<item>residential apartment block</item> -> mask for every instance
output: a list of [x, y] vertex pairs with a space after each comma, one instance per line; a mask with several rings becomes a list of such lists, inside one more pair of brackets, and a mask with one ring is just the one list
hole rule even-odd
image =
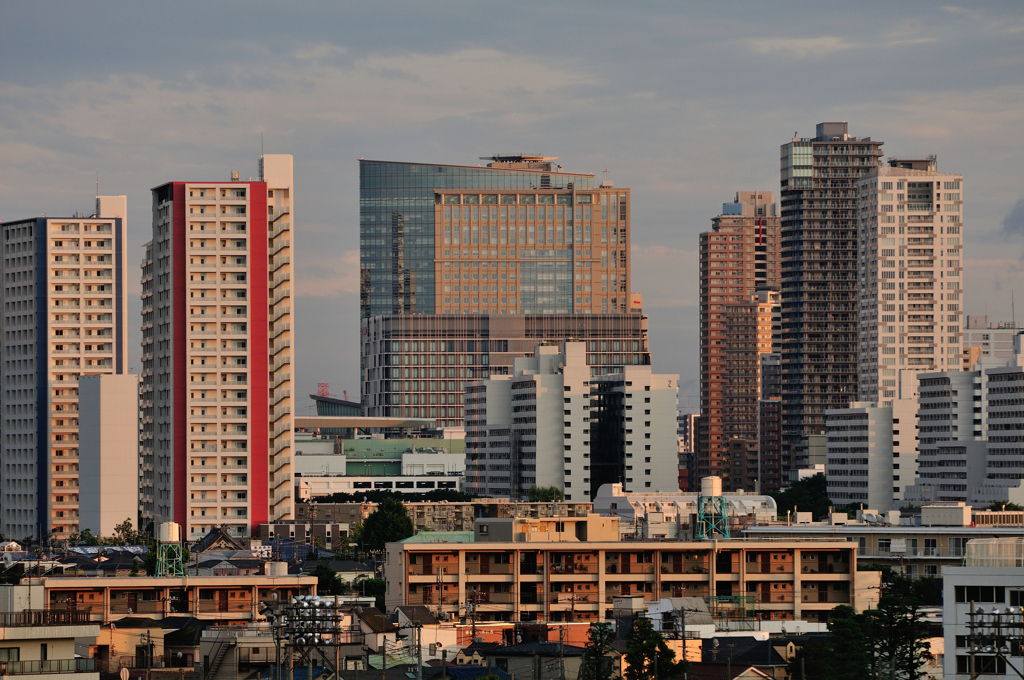
[[835, 409], [826, 411], [827, 449], [826, 473], [829, 497], [839, 506], [859, 504], [882, 511], [898, 508], [904, 499], [904, 490], [914, 482], [917, 471], [916, 444], [916, 420], [917, 402], [909, 399], [899, 399], [885, 405], [872, 402], [853, 402], [848, 409]]
[[[723, 477], [723, 484], [731, 490], [731, 467], [726, 455], [727, 440], [735, 436], [756, 437], [756, 414], [757, 380], [752, 377], [749, 365], [743, 378], [734, 374], [731, 384], [727, 374], [729, 362], [727, 346], [734, 352], [744, 352], [748, 349], [771, 351], [770, 337], [766, 348], [762, 340], [762, 324], [758, 323], [760, 307], [756, 307], [757, 294], [778, 291], [780, 284], [779, 243], [779, 225], [773, 191], [744, 191], [737, 193], [734, 203], [723, 205], [722, 214], [712, 219], [712, 230], [700, 234], [701, 376], [701, 421], [698, 425], [696, 476], [718, 475]], [[754, 412], [750, 414], [748, 398], [753, 378]], [[736, 381], [742, 383], [740, 396], [736, 398], [730, 390]], [[733, 408], [737, 398], [744, 402], [739, 414]], [[756, 353], [752, 373], [758, 373]]]
[[906, 379], [903, 374], [954, 370], [962, 365], [963, 176], [937, 172], [935, 156], [922, 159], [889, 158], [888, 165], [875, 169], [858, 182], [859, 197], [858, 250], [860, 266], [858, 324], [859, 362], [858, 391], [860, 400], [884, 403], [900, 397], [898, 384]]
[[808, 463], [808, 436], [825, 433], [825, 410], [847, 408], [858, 395], [858, 285], [860, 265], [858, 259], [858, 181], [880, 165], [882, 142], [849, 135], [847, 122], [818, 123], [814, 138], [795, 138], [781, 147], [781, 207], [783, 418], [783, 446], [795, 456], [797, 466]]
[[835, 522], [785, 523], [750, 525], [742, 531], [745, 538], [775, 541], [807, 541], [830, 540], [847, 541], [857, 548], [859, 562], [885, 564], [900, 570], [909, 577], [945, 577], [948, 569], [962, 565], [970, 541], [977, 538], [1015, 537], [1020, 535], [1020, 513], [979, 511], [962, 504], [937, 504], [922, 507], [920, 517], [900, 517], [899, 511], [883, 512], [868, 508], [861, 512], [856, 520], [848, 520], [845, 512], [834, 514]]
[[720, 617], [729, 612], [763, 620], [828, 621], [832, 609], [839, 604], [862, 606], [855, 544], [827, 539], [816, 541], [749, 541], [743, 540], [690, 542], [618, 541], [618, 528], [604, 526], [618, 522], [616, 517], [590, 517], [543, 520], [478, 520], [473, 543], [388, 543], [384, 567], [387, 584], [386, 606], [390, 610], [399, 605], [423, 605], [443, 618], [460, 616], [471, 604], [476, 621], [562, 621], [597, 622], [613, 618], [613, 599], [622, 596], [641, 596], [644, 602], [655, 602], [664, 597], [706, 597]]
[[587, 342], [566, 342], [560, 346], [538, 345], [532, 358], [515, 359], [513, 374], [466, 385], [466, 425], [467, 485], [473, 493], [522, 499], [531, 486], [555, 486], [564, 491], [566, 501], [590, 500], [602, 484], [622, 482], [626, 490], [678, 491], [678, 464], [676, 427], [678, 376], [652, 374], [650, 366], [625, 366], [621, 373], [593, 377], [586, 360]]
[[1012, 359], [1021, 352], [1021, 336], [1024, 331], [1018, 327], [1015, 321], [989, 322], [987, 315], [967, 315], [963, 333], [963, 370], [970, 371], [983, 358], [988, 357], [1002, 359]]
[[92, 216], [42, 217], [3, 223], [2, 288], [0, 292], [3, 314], [3, 388], [2, 511], [0, 530], [5, 536], [43, 538], [49, 530], [55, 538], [64, 539], [79, 531], [79, 378], [84, 375], [126, 373], [126, 197], [120, 196], [97, 197], [96, 212]]
[[125, 373], [119, 375], [107, 374], [82, 376], [79, 381], [80, 411], [80, 511], [79, 521], [81, 531], [88, 529], [96, 536], [114, 536], [117, 526], [127, 518], [137, 521], [139, 505], [139, 375]]
[[260, 181], [172, 182], [153, 189], [153, 233], [143, 266], [143, 364], [141, 398], [142, 426], [140, 509], [145, 521], [180, 523], [188, 540], [198, 539], [218, 524], [235, 536], [246, 536], [260, 523], [292, 516], [292, 336], [291, 332], [292, 276], [291, 255], [293, 192], [291, 155], [264, 155], [260, 160]]
[[727, 491], [753, 490], [759, 482], [760, 472], [758, 435], [759, 431], [759, 402], [762, 392], [772, 390], [771, 382], [778, 379], [778, 375], [770, 370], [762, 377], [762, 369], [772, 366], [772, 357], [776, 357], [781, 344], [780, 295], [777, 291], [762, 290], [751, 296], [750, 301], [725, 304], [725, 351], [724, 380], [722, 391], [722, 431], [725, 445], [726, 463], [724, 467], [723, 489]]
[[514, 359], [532, 356], [538, 343], [573, 339], [587, 342], [585, 359], [590, 377], [621, 373], [625, 367], [650, 365], [647, 318], [637, 313], [625, 314], [471, 315], [415, 314], [386, 315], [362, 320], [362, 399], [367, 416], [434, 418], [440, 427], [462, 427], [464, 418], [463, 403], [464, 387], [467, 382], [512, 373]]

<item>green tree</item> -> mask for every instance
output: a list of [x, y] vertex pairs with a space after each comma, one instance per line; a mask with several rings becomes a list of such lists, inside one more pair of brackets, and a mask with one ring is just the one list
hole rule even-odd
[[377, 579], [365, 579], [360, 582], [360, 589], [365, 597], [375, 597], [375, 607], [379, 610], [385, 612], [385, 604], [386, 582], [384, 579]]
[[321, 595], [338, 595], [342, 594], [341, 584], [337, 577], [337, 571], [327, 564], [319, 563], [309, 574], [318, 578], [317, 593]]
[[100, 538], [94, 535], [90, 528], [86, 528], [79, 533], [76, 544], [86, 546], [98, 546], [100, 543]]
[[1015, 512], [1024, 511], [1024, 506], [1011, 502], [1001, 502], [995, 501], [984, 509], [991, 511], [1017, 511]]
[[768, 492], [768, 495], [775, 499], [780, 516], [784, 516], [787, 511], [792, 511], [795, 507], [798, 512], [811, 512], [815, 520], [825, 518], [833, 505], [828, 496], [826, 476], [821, 473], [814, 476], [796, 481], [785, 490]]
[[820, 660], [824, 673], [818, 677], [840, 680], [858, 680], [869, 677], [872, 663], [872, 656], [870, 632], [870, 621], [867, 615], [858, 613], [850, 606], [839, 606], [833, 610], [826, 641], [828, 656]]
[[144, 566], [148, 576], [155, 576], [157, 572], [158, 554], [156, 550], [152, 549], [144, 556]]
[[130, 518], [126, 518], [123, 522], [115, 526], [114, 531], [114, 545], [134, 545], [137, 540], [137, 533], [134, 529]]
[[931, 656], [926, 638], [931, 636], [922, 620], [919, 610], [919, 600], [912, 581], [891, 570], [883, 570], [883, 585], [878, 608], [859, 614], [847, 606], [836, 607], [832, 612], [828, 636], [824, 642], [802, 649], [790, 664], [790, 674], [799, 673], [801, 657], [808, 677], [835, 680], [857, 680], [880, 677], [896, 680], [920, 680], [925, 677], [923, 665]]
[[387, 498], [381, 502], [363, 523], [362, 534], [362, 544], [364, 550], [383, 550], [386, 543], [399, 541], [413, 535], [414, 531], [412, 521], [409, 517], [401, 501], [395, 498]]
[[657, 680], [673, 677], [690, 669], [687, 661], [675, 662], [675, 652], [668, 648], [662, 636], [654, 630], [652, 621], [644, 617], [635, 619], [627, 634], [625, 658], [627, 665], [625, 676], [627, 680]]
[[591, 625], [588, 635], [588, 641], [585, 646], [579, 680], [610, 680], [613, 676], [613, 658], [609, 655], [614, 651], [613, 644], [615, 638], [610, 625], [606, 623], [597, 623]]
[[870, 620], [871, 636], [874, 646], [875, 668], [886, 676], [900, 680], [921, 680], [927, 676], [923, 668], [924, 663], [931, 658], [930, 644], [924, 640], [928, 634], [915, 598], [883, 596], [877, 609], [865, 613]]
[[546, 502], [561, 501], [565, 498], [563, 492], [558, 488], [554, 486], [542, 486], [532, 485], [527, 494], [529, 502]]

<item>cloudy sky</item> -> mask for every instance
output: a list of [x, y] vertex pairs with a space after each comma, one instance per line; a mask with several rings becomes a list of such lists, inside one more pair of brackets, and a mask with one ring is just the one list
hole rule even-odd
[[[300, 396], [327, 380], [335, 394], [358, 395], [358, 158], [475, 165], [484, 153], [521, 151], [559, 156], [566, 171], [591, 172], [633, 189], [633, 285], [649, 314], [655, 370], [682, 375], [681, 407], [697, 409], [697, 236], [737, 189], [778, 189], [778, 147], [794, 135], [813, 136], [815, 122], [846, 119], [853, 134], [884, 140], [886, 155], [937, 153], [941, 170], [965, 174], [966, 312], [1009, 320], [1012, 289], [1024, 300], [1024, 4], [1016, 0], [944, 6], [931, 2], [491, 2], [473, 1], [80, 3], [9, 1], [0, 4], [0, 220], [91, 210], [97, 169], [101, 193], [129, 195], [130, 265], [137, 267], [149, 232], [149, 188], [165, 181], [227, 179], [231, 170], [254, 176], [262, 131], [267, 151], [296, 156], [297, 374]], [[140, 333], [133, 322], [131, 364], [138, 371]], [[137, 319], [139, 285], [134, 268], [130, 312]]]

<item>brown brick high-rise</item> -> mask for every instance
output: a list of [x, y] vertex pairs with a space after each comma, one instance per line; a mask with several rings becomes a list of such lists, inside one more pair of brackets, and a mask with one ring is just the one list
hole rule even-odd
[[[697, 478], [709, 475], [728, 475], [728, 466], [724, 465], [725, 445], [723, 402], [726, 384], [727, 306], [733, 303], [748, 303], [755, 292], [762, 290], [778, 290], [780, 283], [780, 225], [772, 191], [738, 192], [734, 203], [724, 204], [722, 214], [712, 219], [712, 230], [700, 235], [701, 374], [701, 422], [698, 427], [699, 434], [696, 466]], [[752, 424], [756, 432], [756, 412]]]

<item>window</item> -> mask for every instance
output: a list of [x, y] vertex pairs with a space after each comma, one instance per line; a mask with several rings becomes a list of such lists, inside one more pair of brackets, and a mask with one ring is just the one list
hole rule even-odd
[[1005, 600], [1005, 588], [993, 586], [955, 586], [955, 602], [960, 603], [976, 602], [979, 603], [1003, 603]]

